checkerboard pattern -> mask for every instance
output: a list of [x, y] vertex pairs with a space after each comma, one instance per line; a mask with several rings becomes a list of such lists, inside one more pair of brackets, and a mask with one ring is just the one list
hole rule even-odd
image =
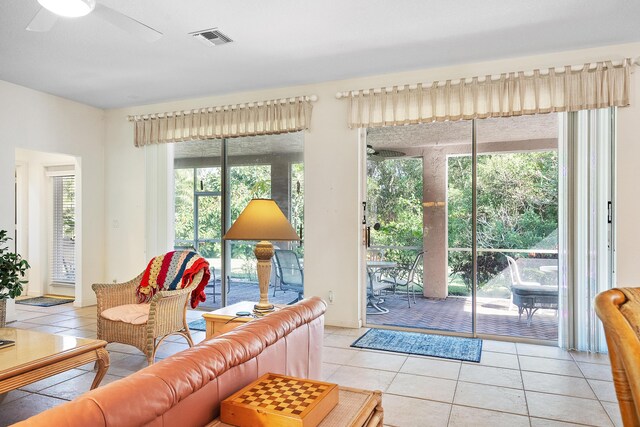
[[329, 387], [325, 384], [278, 376], [269, 376], [233, 400], [235, 403], [276, 411], [285, 414], [299, 415], [315, 401], [322, 396]]

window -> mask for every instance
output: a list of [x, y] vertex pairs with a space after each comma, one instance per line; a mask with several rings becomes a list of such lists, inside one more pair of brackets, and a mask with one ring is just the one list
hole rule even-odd
[[304, 163], [291, 163], [290, 180], [291, 208], [290, 221], [293, 227], [297, 230], [301, 240], [300, 244], [295, 247], [298, 256], [303, 257], [304, 221]]
[[[237, 218], [252, 198], [273, 198], [295, 229], [302, 235], [304, 228], [304, 188], [303, 133], [289, 133], [287, 134], [177, 143], [174, 150], [174, 201], [175, 235], [174, 248], [179, 249], [194, 249], [208, 260], [213, 275], [206, 289], [207, 301], [200, 306], [209, 309], [242, 301], [258, 301], [259, 295], [254, 247], [256, 242], [238, 241], [222, 241], [223, 234]], [[297, 301], [300, 293], [282, 287], [275, 266], [272, 270], [270, 298], [273, 303], [286, 304]], [[302, 263], [303, 249], [301, 242], [276, 242], [276, 248], [286, 250], [293, 250]]]
[[75, 176], [71, 175], [63, 176], [52, 176], [52, 193], [53, 197], [52, 208], [52, 245], [51, 250], [50, 275], [52, 283], [75, 284], [76, 276], [75, 247]]
[[221, 217], [221, 206], [220, 202], [221, 194], [221, 172], [219, 167], [208, 167], [202, 168], [174, 169], [175, 191], [175, 249], [191, 249], [195, 250], [205, 257], [210, 258], [220, 257], [221, 233], [220, 223]]

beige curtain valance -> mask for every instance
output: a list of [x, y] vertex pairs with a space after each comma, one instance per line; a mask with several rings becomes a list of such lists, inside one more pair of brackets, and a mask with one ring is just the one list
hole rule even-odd
[[503, 74], [497, 79], [487, 76], [483, 79], [476, 77], [453, 82], [449, 80], [443, 83], [436, 81], [429, 85], [419, 84], [338, 93], [337, 98], [346, 97], [348, 104], [348, 123], [350, 128], [402, 125], [438, 121], [511, 116], [542, 113], [572, 111], [629, 105], [629, 87], [631, 60], [626, 59], [619, 65], [615, 65], [610, 61], [584, 65], [580, 70], [574, 70], [569, 65], [559, 72], [554, 69], [536, 70], [527, 74], [523, 72]]
[[308, 129], [311, 121], [312, 103], [318, 98], [314, 96], [302, 96], [293, 98], [205, 108], [184, 111], [136, 116], [129, 116], [129, 120], [134, 122], [134, 144], [138, 147], [151, 144], [249, 136], [273, 134], [292, 132]]

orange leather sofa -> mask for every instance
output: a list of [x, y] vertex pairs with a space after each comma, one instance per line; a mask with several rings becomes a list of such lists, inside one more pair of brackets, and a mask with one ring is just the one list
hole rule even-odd
[[266, 373], [271, 372], [300, 377], [320, 378], [325, 304], [320, 298], [311, 298], [241, 326], [216, 338], [212, 338], [124, 378], [86, 393], [74, 400], [43, 412], [15, 425], [20, 426], [92, 427], [161, 426], [181, 427], [202, 426], [210, 422], [219, 415], [220, 402], [234, 392]]
[[622, 420], [625, 427], [640, 427], [640, 288], [615, 288], [602, 292], [596, 296], [595, 303], [596, 313], [603, 323], [611, 365], [612, 376]]

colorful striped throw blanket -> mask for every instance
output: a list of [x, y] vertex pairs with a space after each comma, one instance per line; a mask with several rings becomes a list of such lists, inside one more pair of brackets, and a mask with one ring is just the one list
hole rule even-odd
[[172, 290], [181, 289], [190, 285], [197, 274], [202, 270], [204, 273], [201, 281], [191, 295], [190, 305], [193, 309], [201, 302], [206, 301], [206, 295], [204, 290], [210, 278], [210, 274], [209, 265], [205, 258], [192, 251], [173, 251], [162, 255], [154, 257], [149, 263], [143, 275], [141, 282], [136, 291], [139, 303], [148, 303], [157, 292], [164, 290]]

